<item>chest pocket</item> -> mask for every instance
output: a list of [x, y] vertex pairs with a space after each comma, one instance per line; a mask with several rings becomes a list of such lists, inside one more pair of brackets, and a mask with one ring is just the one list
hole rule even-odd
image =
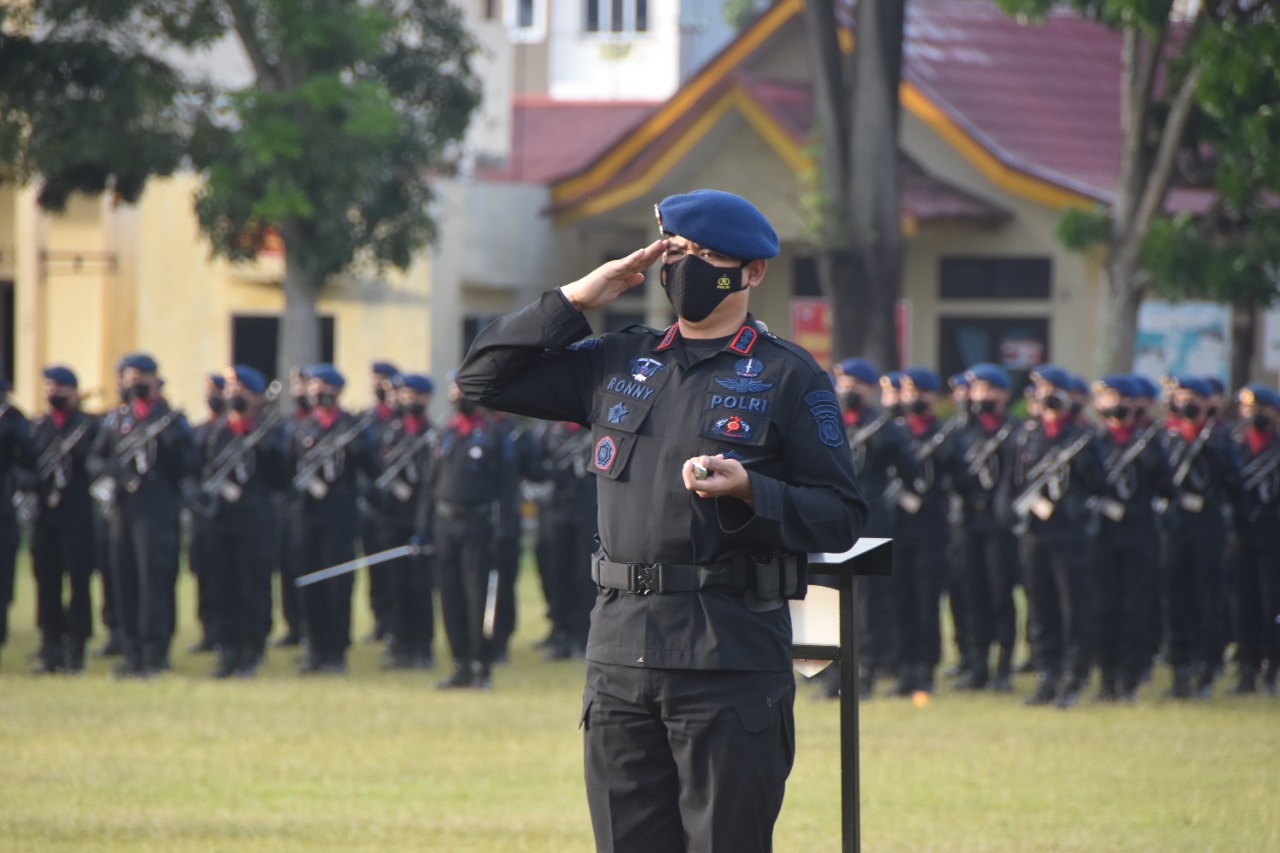
[[662, 369], [646, 378], [643, 382], [621, 375], [611, 375], [597, 395], [589, 420], [592, 425], [592, 449], [587, 469], [597, 476], [613, 480], [621, 478], [626, 469], [637, 442], [640, 429], [646, 422], [670, 371]]

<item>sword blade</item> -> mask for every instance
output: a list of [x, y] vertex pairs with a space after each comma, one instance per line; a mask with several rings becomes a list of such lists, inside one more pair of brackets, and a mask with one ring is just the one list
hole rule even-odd
[[428, 554], [435, 549], [415, 542], [349, 561], [299, 577], [295, 581], [295, 586], [302, 587], [356, 571], [361, 568], [376, 565], [406, 556]]

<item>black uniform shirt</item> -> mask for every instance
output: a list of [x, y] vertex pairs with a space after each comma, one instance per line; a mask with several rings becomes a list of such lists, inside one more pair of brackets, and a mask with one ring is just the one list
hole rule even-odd
[[[231, 484], [222, 490], [220, 508], [229, 509], [240, 503], [247, 505], [270, 498], [271, 494], [287, 486], [291, 475], [286, 429], [280, 424], [251, 423], [238, 434], [227, 416], [207, 422], [196, 430], [201, 435], [202, 481], [211, 476], [226, 463], [232, 466], [224, 482]], [[247, 451], [243, 448], [251, 439], [254, 445]]]
[[102, 421], [89, 460], [89, 470], [92, 476], [112, 476], [117, 482], [116, 500], [123, 502], [132, 494], [154, 496], [177, 510], [176, 498], [183, 478], [198, 472], [199, 460], [192, 430], [183, 414], [170, 408], [164, 398], [156, 398], [143, 418], [139, 416], [132, 405], [121, 405]]
[[865, 409], [856, 424], [846, 415], [846, 435], [854, 460], [856, 472], [869, 504], [869, 512], [864, 533], [871, 536], [888, 537], [893, 535], [894, 509], [884, 498], [885, 491], [893, 477], [900, 477], [906, 482], [913, 482], [918, 475], [918, 466], [913, 453], [908, 432], [887, 412]]
[[32, 443], [37, 463], [35, 489], [39, 498], [37, 522], [48, 521], [56, 517], [70, 517], [78, 521], [91, 510], [92, 506], [89, 490], [90, 480], [87, 468], [87, 459], [98, 430], [98, 419], [75, 408], [68, 411], [60, 426], [49, 413], [40, 417], [32, 423]]
[[1099, 445], [1090, 430], [1075, 420], [1066, 421], [1052, 438], [1038, 419], [1025, 422], [1015, 435], [1005, 467], [1005, 476], [999, 488], [1000, 515], [1011, 523], [1015, 521], [1011, 507], [1035, 482], [1034, 475], [1042, 465], [1077, 447], [1069, 462], [1060, 466], [1047, 465], [1047, 478], [1039, 492], [1040, 497], [1053, 504], [1047, 519], [1032, 511], [1027, 518], [1031, 532], [1042, 538], [1058, 538], [1076, 541], [1076, 547], [1084, 547], [1082, 540], [1087, 535], [1090, 513], [1087, 507], [1088, 498], [1105, 490], [1105, 477]]
[[[455, 379], [464, 394], [494, 408], [542, 418], [591, 424], [594, 435], [589, 469], [599, 478], [599, 526], [602, 549], [611, 561], [706, 565], [744, 554], [827, 552], [848, 549], [862, 532], [868, 509], [855, 475], [830, 380], [803, 349], [761, 331], [750, 317], [731, 339], [701, 359], [688, 350], [674, 325], [665, 332], [639, 327], [582, 341], [591, 328], [559, 291], [551, 291], [531, 307], [495, 321], [480, 334]], [[587, 658], [602, 663], [672, 668], [784, 671], [790, 669], [790, 615], [785, 606], [763, 613], [749, 612], [741, 595], [709, 588], [697, 592], [642, 595], [601, 589], [593, 616]], [[732, 498], [701, 499], [684, 487], [681, 470], [688, 457], [721, 454], [740, 460], [750, 475], [754, 507]]]
[[1161, 438], [1162, 428], [1157, 425], [1136, 429], [1122, 444], [1111, 430], [1103, 428], [1098, 432], [1098, 443], [1104, 458], [1106, 489], [1099, 499], [1098, 508], [1100, 523], [1099, 535], [1112, 540], [1147, 533], [1155, 528], [1157, 521], [1155, 506], [1158, 499], [1168, 501], [1173, 495], [1172, 472]]
[[976, 416], [968, 420], [959, 438], [959, 456], [954, 472], [954, 485], [963, 502], [963, 517], [966, 528], [985, 531], [999, 529], [1005, 526], [996, 518], [995, 495], [1003, 475], [1003, 465], [1010, 455], [1013, 442], [1021, 424], [1005, 415], [1002, 420], [996, 421], [993, 416]]

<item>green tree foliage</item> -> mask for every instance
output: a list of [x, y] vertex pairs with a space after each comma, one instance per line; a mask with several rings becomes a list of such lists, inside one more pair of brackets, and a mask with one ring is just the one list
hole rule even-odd
[[[1106, 255], [1107, 297], [1100, 309], [1099, 371], [1130, 368], [1138, 305], [1151, 292], [1171, 299], [1200, 298], [1258, 306], [1278, 301], [1276, 260], [1280, 259], [1280, 119], [1280, 23], [1273, 1], [1203, 0], [1189, 19], [1176, 16], [1171, 0], [1072, 0], [1071, 5], [1080, 13], [1121, 32], [1123, 65], [1121, 122], [1124, 138], [1113, 204], [1064, 212], [1057, 234], [1067, 247], [1081, 251], [1102, 247]], [[1007, 12], [1031, 18], [1043, 17], [1055, 5], [1047, 0], [999, 0]], [[1169, 192], [1179, 189], [1197, 190], [1208, 200], [1191, 211], [1169, 212]]]

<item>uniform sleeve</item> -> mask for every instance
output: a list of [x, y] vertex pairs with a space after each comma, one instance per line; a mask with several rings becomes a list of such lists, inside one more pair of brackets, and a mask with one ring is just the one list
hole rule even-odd
[[1096, 437], [1089, 441], [1071, 461], [1071, 472], [1078, 477], [1084, 486], [1086, 491], [1094, 495], [1101, 495], [1107, 492], [1106, 474], [1101, 443]]
[[591, 334], [590, 326], [581, 313], [574, 309], [558, 289], [544, 294], [539, 301], [518, 312], [500, 318], [481, 331], [455, 377], [460, 391], [466, 397], [495, 410], [552, 420], [563, 420], [585, 423], [588, 419], [597, 352], [594, 348], [565, 349]]
[[826, 424], [828, 405], [838, 412], [829, 384], [816, 375], [793, 406], [789, 420], [779, 425], [782, 430], [783, 476], [773, 477], [749, 470], [753, 496], [753, 507], [733, 498], [717, 498], [717, 511], [722, 530], [727, 534], [747, 536], [767, 547], [791, 553], [838, 552], [849, 549], [862, 534], [869, 510], [855, 473], [852, 455], [837, 424]]

